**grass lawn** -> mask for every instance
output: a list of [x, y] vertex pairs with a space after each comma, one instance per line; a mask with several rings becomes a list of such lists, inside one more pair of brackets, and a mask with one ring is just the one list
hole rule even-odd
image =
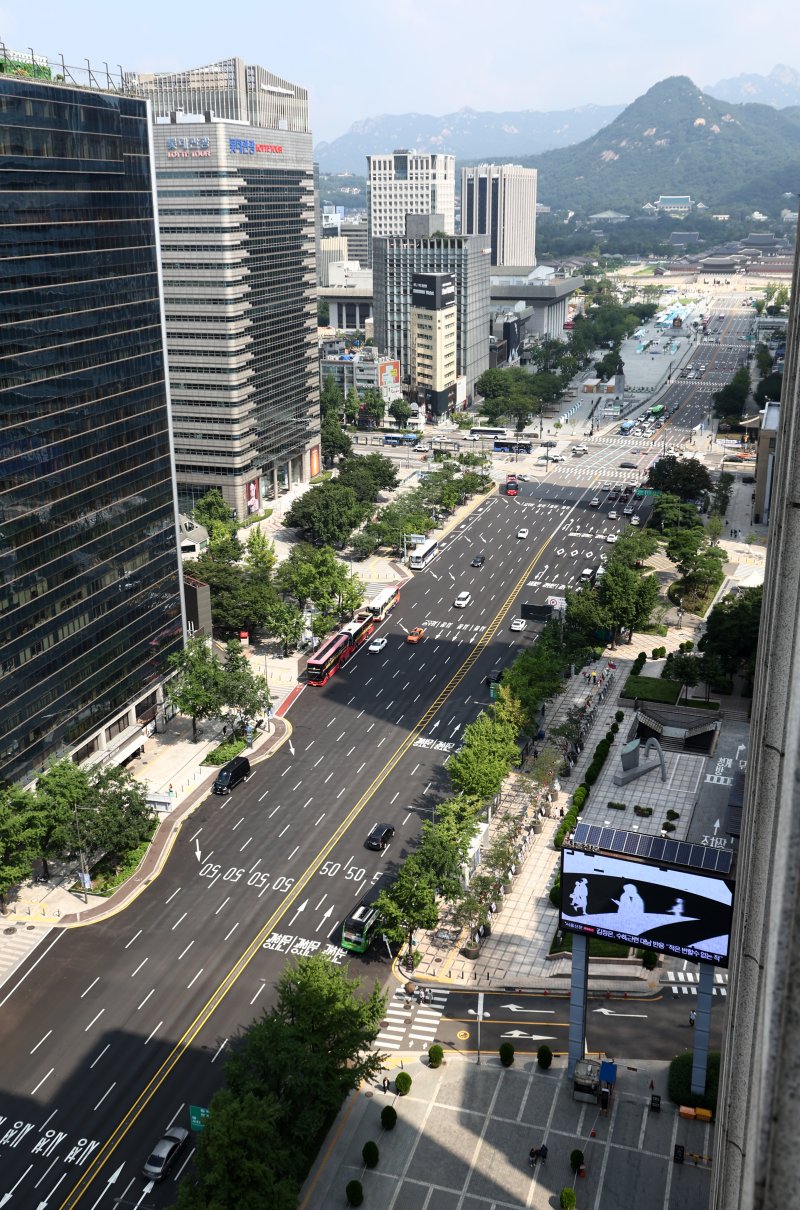
[[694, 708], [713, 710], [718, 710], [720, 705], [718, 701], [712, 700], [707, 701], [703, 698], [696, 698], [690, 697], [688, 702], [681, 702], [681, 704], [686, 704]]
[[[589, 941], [589, 956], [596, 958], [628, 958], [631, 952], [630, 947], [625, 944], [613, 942], [603, 938], [591, 937]], [[573, 934], [566, 931], [562, 932], [557, 928], [553, 936], [549, 953], [567, 954], [572, 952], [572, 942]], [[557, 943], [556, 938], [560, 936], [561, 940]]]
[[638, 698], [644, 701], [651, 701], [674, 705], [682, 688], [676, 683], [658, 678], [630, 675], [627, 680], [621, 694], [633, 699]]
[[325, 482], [331, 479], [333, 474], [332, 470], [325, 470], [310, 479], [310, 485], [316, 485]]

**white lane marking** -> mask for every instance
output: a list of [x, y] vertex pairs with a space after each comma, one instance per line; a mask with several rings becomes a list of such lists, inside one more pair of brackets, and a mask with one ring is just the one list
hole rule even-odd
[[143, 967], [149, 959], [147, 956], [131, 974], [130, 977], [133, 978]]
[[280, 839], [283, 835], [284, 835], [286, 831], [288, 831], [291, 825], [287, 824], [282, 831], [278, 834]]
[[325, 817], [326, 812], [325, 814], [324, 812], [315, 823], [315, 827], [319, 825]]
[[236, 922], [230, 930], [228, 934], [227, 933], [224, 939], [226, 942], [232, 935], [239, 926], [239, 922]]
[[214, 1055], [211, 1061], [213, 1064], [225, 1048], [227, 1044], [229, 1039], [226, 1037], [222, 1042], [217, 1050]]
[[178, 956], [178, 960], [181, 960], [191, 948], [195, 944], [193, 939]]
[[[88, 993], [99, 981], [100, 976], [97, 976], [81, 995], [80, 998], [84, 998]], [[128, 946], [125, 947], [127, 950]]]
[[310, 750], [310, 747], [313, 746], [316, 741], [313, 738], [308, 745], [306, 747], [306, 751]]
[[302, 783], [302, 779], [292, 788], [292, 792], [294, 792], [299, 788]]
[[215, 915], [219, 914], [224, 908], [230, 900], [230, 897], [227, 897], [220, 905], [215, 911]]
[[53, 1033], [52, 1029], [47, 1031], [47, 1032], [40, 1040], [31, 1050], [29, 1053], [32, 1055], [47, 1039]]
[[241, 817], [238, 822], [234, 825], [233, 826], [232, 830], [236, 830], [244, 820], [245, 817]]
[[366, 762], [362, 762], [362, 764], [357, 771], [357, 774], [361, 772], [365, 766]]
[[333, 772], [332, 772], [328, 775], [329, 776], [325, 778], [324, 783], [325, 785], [332, 778], [333, 774]]
[[355, 750], [355, 746], [352, 746], [346, 755], [346, 757], [349, 757]]
[[40, 1081], [32, 1091], [30, 1095], [34, 1096], [39, 1089], [54, 1072], [54, 1068], [51, 1068], [47, 1073]]
[[116, 1081], [113, 1082], [94, 1107], [95, 1113], [97, 1110], [116, 1085]]
[[324, 754], [318, 758], [313, 767], [314, 768], [316, 768], [324, 759]]
[[251, 836], [241, 847], [239, 851], [240, 853], [244, 851], [252, 841], [253, 837]]
[[147, 1045], [154, 1036], [158, 1030], [163, 1024], [163, 1021], [159, 1021], [159, 1022], [150, 1033], [145, 1041], [144, 1045]]
[[342, 788], [342, 789], [337, 796], [337, 800], [344, 794], [346, 790], [346, 786]]
[[186, 917], [188, 913], [184, 912], [183, 914], [176, 922], [172, 927], [172, 931], [174, 931]]
[[103, 1007], [96, 1015], [89, 1024], [85, 1027], [84, 1032], [88, 1032], [91, 1027], [96, 1023], [106, 1010]]
[[326, 727], [330, 727], [337, 717], [333, 715], [328, 724], [326, 724]]
[[90, 1070], [94, 1068], [94, 1067], [100, 1060], [110, 1048], [110, 1044], [106, 1044], [106, 1045], [94, 1061], [90, 1065]]
[[303, 808], [301, 809], [305, 809], [313, 800], [313, 796], [312, 796], [303, 804]]
[[200, 976], [203, 972], [204, 968], [200, 968], [192, 980], [187, 986], [187, 990], [189, 990]]
[[138, 1012], [142, 1009], [149, 999], [154, 993], [155, 989], [153, 988], [147, 995], [142, 1002], [138, 1005], [137, 1010]]
[[279, 810], [280, 810], [280, 805], [278, 805], [269, 813], [268, 818], [271, 819], [275, 813]]
[[262, 981], [260, 986], [250, 1001], [250, 1005], [252, 1005], [260, 994], [263, 992], [265, 985]]
[[382, 746], [386, 739], [385, 735], [379, 742], [376, 747], [378, 747]]
[[415, 774], [419, 767], [419, 763], [417, 763], [412, 771], [412, 776]]

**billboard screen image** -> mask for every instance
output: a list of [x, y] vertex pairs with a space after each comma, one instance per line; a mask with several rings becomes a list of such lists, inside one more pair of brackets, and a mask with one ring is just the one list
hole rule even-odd
[[378, 378], [379, 388], [389, 387], [400, 381], [400, 364], [398, 360], [390, 360], [380, 364], [378, 370]]
[[564, 930], [616, 940], [635, 946], [727, 967], [732, 914], [733, 881], [683, 868], [666, 867], [599, 853], [562, 849], [560, 924]]
[[247, 499], [246, 503], [248, 515], [254, 515], [260, 512], [260, 486], [258, 478], [255, 478], [247, 482]]

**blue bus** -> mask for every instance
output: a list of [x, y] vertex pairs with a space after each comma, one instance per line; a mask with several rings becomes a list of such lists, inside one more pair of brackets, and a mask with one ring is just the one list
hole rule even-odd
[[502, 452], [524, 454], [530, 454], [532, 451], [532, 443], [530, 440], [510, 438], [497, 438], [494, 442], [493, 448], [495, 452]]
[[411, 446], [416, 445], [419, 440], [419, 435], [413, 432], [401, 433], [394, 432], [385, 434], [383, 440], [384, 445], [393, 446]]

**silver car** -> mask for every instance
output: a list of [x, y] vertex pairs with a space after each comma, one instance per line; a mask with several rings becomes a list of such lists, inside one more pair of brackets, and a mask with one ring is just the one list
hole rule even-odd
[[148, 1181], [159, 1182], [165, 1179], [177, 1158], [186, 1145], [189, 1137], [189, 1131], [183, 1127], [172, 1126], [164, 1135], [155, 1146], [144, 1166], [142, 1172], [143, 1177]]

